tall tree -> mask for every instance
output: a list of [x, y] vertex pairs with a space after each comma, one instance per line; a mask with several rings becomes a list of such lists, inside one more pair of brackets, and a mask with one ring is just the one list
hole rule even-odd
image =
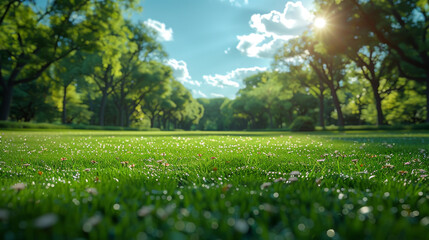
[[138, 70], [134, 71], [132, 75], [132, 81], [128, 88], [132, 89], [132, 90], [126, 99], [125, 104], [126, 119], [127, 123], [130, 121], [133, 114], [139, 108], [147, 117], [147, 112], [146, 105], [151, 105], [150, 99], [158, 97], [164, 97], [170, 90], [169, 86], [169, 82], [173, 79], [172, 74], [171, 68], [159, 62], [155, 61], [150, 61], [149, 63], [140, 65]]
[[[134, 104], [131, 98], [132, 94], [139, 91], [138, 86], [142, 84], [141, 81], [145, 81], [145, 79], [141, 77], [143, 75], [138, 76], [140, 69], [151, 64], [149, 62], [153, 60], [162, 61], [166, 55], [161, 46], [155, 39], [155, 33], [140, 23], [136, 24], [126, 21], [126, 25], [131, 33], [126, 44], [128, 46], [125, 53], [120, 57], [121, 69], [121, 76], [118, 77], [118, 83], [113, 89], [112, 93], [118, 112], [119, 126], [128, 126], [129, 121], [129, 117], [132, 112], [129, 115], [129, 106]], [[135, 110], [135, 107], [130, 110]]]
[[294, 92], [298, 91], [302, 88], [308, 89], [310, 93], [317, 97], [319, 101], [319, 124], [324, 130], [325, 126], [325, 118], [324, 114], [325, 110], [325, 101], [326, 87], [322, 80], [315, 73], [312, 69], [303, 62], [297, 59], [295, 61], [289, 58], [290, 54], [290, 49], [285, 48], [276, 54], [275, 59], [274, 66], [278, 71], [282, 71], [284, 76], [282, 82], [290, 88], [294, 89]]
[[64, 124], [68, 123], [67, 116], [67, 101], [68, 89], [73, 83], [77, 84], [79, 80], [83, 80], [83, 75], [81, 63], [83, 59], [81, 52], [77, 51], [69, 56], [53, 64], [50, 71], [47, 72], [52, 81], [57, 83], [58, 86], [62, 88], [62, 105], [61, 122]]
[[314, 37], [305, 34], [300, 37], [289, 41], [289, 43], [285, 45], [281, 57], [295, 59], [295, 61], [302, 61], [310, 66], [319, 79], [330, 91], [337, 115], [338, 125], [341, 129], [344, 125], [344, 119], [339, 98], [337, 92], [342, 86], [345, 79], [345, 68], [348, 62], [343, 56], [335, 52], [331, 52], [330, 49]]
[[18, 85], [36, 80], [54, 63], [66, 57], [71, 53], [79, 49], [91, 49], [100, 37], [100, 33], [107, 27], [105, 21], [121, 13], [121, 7], [133, 5], [133, 0], [118, 1], [108, 0], [86, 0], [64, 1], [60, 0], [50, 1], [43, 8], [38, 1], [25, 0], [17, 1], [10, 0], [0, 2], [0, 44], [0, 85], [2, 89], [2, 96], [0, 108], [0, 120], [8, 120], [14, 87]]
[[[394, 73], [395, 64], [396, 60], [392, 56], [391, 51], [386, 44], [380, 42], [367, 26], [363, 23], [361, 18], [355, 18], [351, 16], [359, 15], [359, 11], [352, 1], [345, 1], [340, 3], [332, 1], [323, 1], [316, 1], [318, 9], [316, 15], [324, 16], [328, 22], [327, 29], [317, 34], [318, 39], [331, 49], [344, 54], [356, 64], [354, 66], [358, 68], [361, 76], [370, 83], [372, 90], [377, 117], [377, 125], [381, 125], [385, 124], [384, 115], [382, 107], [382, 101], [385, 96], [385, 93], [390, 92], [398, 88], [396, 85], [398, 78]], [[382, 81], [389, 85], [391, 89], [386, 89], [385, 86], [381, 86]], [[338, 42], [338, 36], [341, 36], [341, 43]], [[388, 82], [383, 80], [389, 79]]]
[[121, 15], [116, 15], [106, 22], [108, 26], [102, 36], [97, 42], [96, 50], [86, 55], [84, 66], [89, 80], [93, 81], [98, 87], [98, 89], [101, 93], [101, 99], [99, 107], [99, 125], [103, 127], [105, 120], [106, 105], [109, 97], [113, 92], [115, 88], [120, 84], [121, 78], [128, 77], [128, 72], [125, 73], [125, 77], [122, 71], [122, 67], [121, 60], [123, 56], [130, 52], [134, 52], [138, 48], [136, 43], [128, 40], [133, 34], [125, 23], [125, 21]]
[[376, 0], [372, 1], [354, 0], [347, 1], [341, 0], [337, 4], [353, 4], [356, 10], [354, 14], [349, 16], [349, 20], [358, 20], [361, 28], [365, 28], [378, 39], [381, 43], [386, 44], [393, 53], [400, 58], [401, 62], [399, 65], [400, 74], [404, 77], [421, 82], [426, 84], [426, 122], [429, 122], [429, 41], [428, 37], [429, 31], [429, 4], [427, 0], [400, 0], [396, 1], [390, 0]]

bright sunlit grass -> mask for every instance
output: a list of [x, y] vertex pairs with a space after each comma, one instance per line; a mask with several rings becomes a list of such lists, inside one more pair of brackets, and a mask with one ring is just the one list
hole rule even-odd
[[322, 29], [325, 28], [327, 23], [325, 19], [320, 17], [319, 17], [315, 19], [314, 23], [314, 27], [318, 29]]
[[429, 132], [344, 132], [340, 133], [324, 132], [306, 133], [268, 132], [145, 132], [50, 130], [52, 131], [0, 131], [0, 239], [137, 239], [310, 239], [373, 239], [390, 239], [400, 236], [404, 239], [423, 239], [429, 227], [429, 204], [428, 170]]

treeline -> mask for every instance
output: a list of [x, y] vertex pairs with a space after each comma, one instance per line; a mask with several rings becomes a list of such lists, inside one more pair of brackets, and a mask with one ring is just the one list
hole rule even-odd
[[315, 0], [315, 16], [326, 20], [326, 26], [322, 28], [313, 27], [297, 38], [291, 40], [278, 52], [273, 60], [273, 70], [252, 76], [244, 80], [244, 86], [235, 99], [194, 99], [189, 91], [173, 78], [171, 68], [165, 65], [166, 54], [157, 40], [156, 33], [141, 23], [132, 22], [122, 17], [136, 10], [135, 0], [83, 0], [65, 1], [59, 0], [46, 2], [17, 0], [0, 1], [0, 120], [47, 122], [61, 122], [65, 124], [75, 124], [106, 125], [169, 129], [229, 130], [290, 128], [294, 122], [303, 121], [303, 117], [322, 127], [330, 125], [379, 125], [429, 123], [429, 6], [428, 1], [416, 0], [384, 1], [339, 0], [335, 1]]
[[288, 128], [298, 116], [310, 117], [314, 123], [322, 127], [335, 124], [341, 128], [348, 125], [374, 124], [380, 126], [387, 125], [429, 123], [429, 1], [413, 0], [387, 1], [379, 0], [370, 1], [350, 0], [329, 1], [325, 0], [315, 0], [316, 9], [315, 16], [326, 20], [326, 26], [322, 28], [313, 27], [297, 38], [291, 40], [277, 53], [273, 62], [273, 71], [258, 74], [244, 80], [245, 87], [239, 91], [238, 97], [234, 100], [222, 99], [200, 100], [207, 111], [214, 116], [204, 116], [198, 125], [198, 129], [211, 130]]
[[45, 3], [36, 1], [9, 0], [0, 2], [0, 87], [1, 100], [0, 113], [0, 120], [47, 122], [56, 122], [60, 121], [64, 124], [76, 124], [107, 125], [170, 129], [177, 128], [190, 129], [202, 116], [204, 111], [202, 105], [198, 103], [181, 83], [174, 79], [171, 68], [165, 65], [166, 55], [157, 39], [156, 33], [141, 23], [135, 23], [122, 17], [137, 9], [135, 0], [101, 0], [49, 1]]

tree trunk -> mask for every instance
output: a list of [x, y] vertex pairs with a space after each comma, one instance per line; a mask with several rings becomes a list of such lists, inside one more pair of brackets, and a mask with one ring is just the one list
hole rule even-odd
[[31, 110], [35, 108], [32, 107], [33, 103], [31, 102], [30, 102], [24, 111], [25, 111], [24, 120], [24, 122], [29, 122], [33, 119], [35, 115], [35, 111]]
[[153, 117], [151, 117], [150, 120], [150, 127], [153, 128], [154, 126], [154, 122], [155, 118]]
[[130, 126], [131, 118], [133, 113], [131, 110], [131, 114], [128, 108], [126, 108], [124, 112], [125, 114], [125, 123], [126, 125], [124, 126], [128, 127]]
[[[325, 125], [324, 112], [325, 111], [324, 108], [324, 89], [323, 87], [319, 87], [320, 92], [319, 99], [319, 120], [320, 126], [324, 129], [325, 129]], [[322, 84], [321, 82], [320, 84]]]
[[2, 103], [1, 101], [0, 110], [0, 120], [6, 121], [9, 117], [12, 100], [13, 94], [13, 86], [11, 85], [7, 85], [7, 86], [3, 88]]
[[362, 125], [362, 116], [361, 118], [362, 114], [362, 110], [363, 108], [361, 104], [359, 104], [358, 107], [358, 125]]
[[426, 101], [427, 99], [426, 104], [426, 121], [424, 122], [429, 123], [429, 72], [427, 72], [426, 77]]
[[99, 124], [100, 126], [104, 126], [105, 111], [107, 100], [107, 91], [103, 91], [102, 93], [102, 97], [100, 105], [99, 120]]
[[333, 100], [334, 105], [337, 112], [338, 120], [338, 126], [341, 128], [345, 127], [344, 126], [344, 120], [342, 111], [341, 107], [336, 90], [335, 89], [330, 87], [331, 93]]
[[123, 105], [120, 106], [122, 106], [120, 110], [120, 126], [122, 127], [126, 127], [125, 124], [126, 126], [125, 121], [125, 114]]
[[255, 121], [253, 116], [251, 114], [250, 119], [250, 127], [248, 124], [248, 129], [253, 129], [255, 125]]
[[115, 98], [115, 104], [117, 111], [117, 113], [116, 124], [122, 127], [124, 127], [125, 123], [125, 108], [122, 103], [122, 100], [118, 101]]
[[373, 89], [373, 92], [375, 103], [377, 114], [377, 126], [380, 126], [384, 124], [384, 115], [382, 109], [382, 104], [381, 106], [382, 99], [379, 93], [378, 87], [379, 89], [379, 84], [371, 82], [371, 85]]
[[[93, 114], [95, 111], [95, 109], [93, 99], [92, 99], [90, 94], [88, 92], [88, 97], [87, 95], [88, 99], [89, 109]], [[95, 125], [95, 115], [94, 113], [91, 117], [90, 121], [90, 125]]]
[[117, 110], [116, 121], [116, 123], [115, 124], [119, 126], [122, 126], [120, 125], [121, 119], [121, 109], [120, 104], [116, 104], [116, 100], [114, 100], [115, 102], [115, 106]]
[[269, 128], [274, 128], [273, 125], [274, 127], [273, 122], [273, 117], [270, 110], [269, 112], [268, 110], [269, 120]]
[[164, 114], [161, 121], [162, 121], [163, 128], [164, 130], [168, 130], [167, 127], [167, 118]]
[[125, 83], [126, 82], [122, 81], [120, 87], [120, 93], [119, 118], [119, 125], [122, 127], [126, 126], [125, 125], [125, 107], [126, 109], [125, 102], [125, 95], [126, 97], [125, 90]]
[[68, 85], [64, 85], [63, 88], [63, 93], [62, 110], [62, 124], [67, 124], [67, 113], [66, 109], [67, 97], [67, 89]]

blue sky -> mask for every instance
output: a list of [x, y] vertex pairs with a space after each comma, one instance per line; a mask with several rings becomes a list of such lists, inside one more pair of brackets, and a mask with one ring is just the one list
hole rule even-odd
[[207, 97], [205, 98], [222, 97], [234, 98], [237, 92], [242, 87], [242, 79], [258, 72], [268, 69], [273, 60], [274, 53], [289, 39], [298, 36], [312, 21], [311, 9], [313, 0], [294, 1], [280, 0], [143, 0], [141, 4], [143, 11], [134, 16], [135, 20], [143, 21], [158, 32], [158, 37], [168, 54], [167, 63], [173, 68], [175, 77], [191, 90], [194, 98]]

